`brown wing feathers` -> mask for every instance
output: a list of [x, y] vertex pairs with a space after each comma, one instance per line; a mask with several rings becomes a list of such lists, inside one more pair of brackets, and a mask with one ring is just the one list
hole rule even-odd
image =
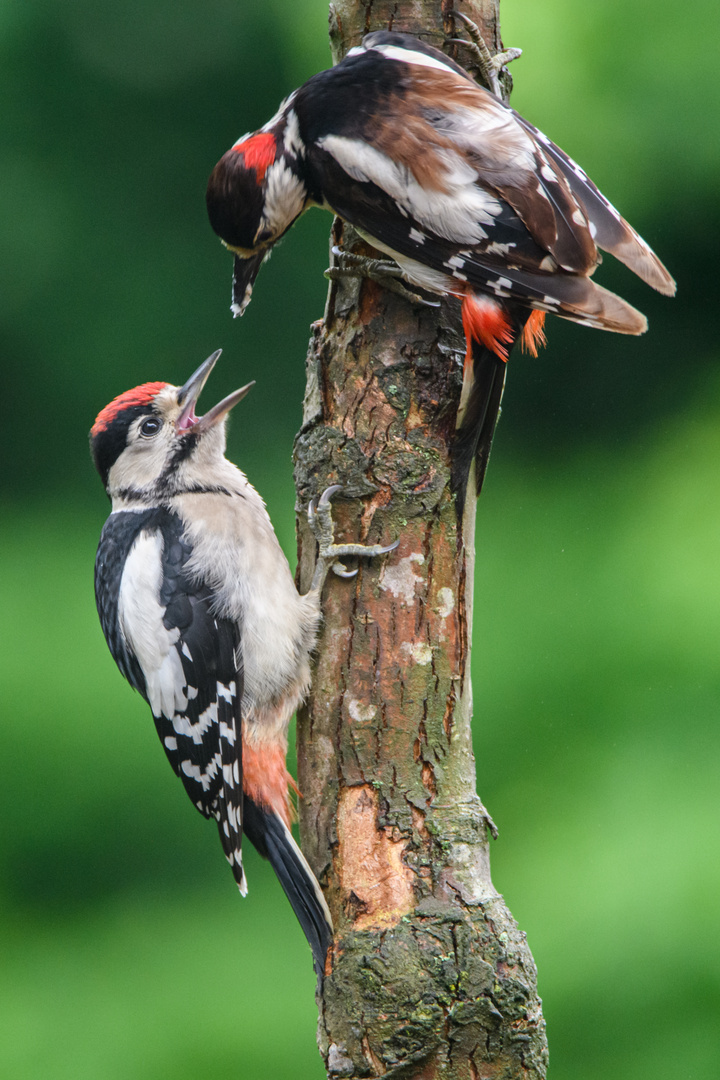
[[[574, 162], [541, 133], [483, 89], [449, 72], [409, 66], [399, 86], [403, 108], [388, 106], [380, 123], [369, 127], [364, 135], [373, 146], [409, 170], [426, 191], [448, 192], [453, 157], [473, 166], [477, 186], [500, 198], [516, 212], [538, 249], [535, 256], [532, 245], [518, 244], [517, 263], [498, 261], [498, 274], [511, 280], [515, 297], [575, 321], [618, 332], [637, 334], [646, 330], [646, 318], [620, 298], [589, 280], [599, 261], [598, 246], [615, 255], [650, 285], [668, 295], [674, 293], [675, 283], [649, 247], [621, 217]], [[487, 271], [494, 262], [484, 243], [463, 250], [467, 271], [475, 260]]]

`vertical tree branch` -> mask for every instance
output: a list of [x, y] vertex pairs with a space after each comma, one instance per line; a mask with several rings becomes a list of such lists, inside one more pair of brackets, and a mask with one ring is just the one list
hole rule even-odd
[[[449, 453], [460, 396], [463, 347], [457, 307], [417, 308], [368, 281], [332, 282], [324, 320], [315, 324], [309, 350], [304, 422], [295, 444], [301, 587], [308, 587], [315, 549], [304, 511], [310, 498], [332, 482], [344, 487], [334, 504], [338, 539], [385, 543], [400, 537], [399, 550], [362, 568], [354, 582], [329, 580], [311, 702], [297, 722], [302, 847], [323, 885], [335, 921], [336, 937], [320, 996], [319, 1043], [330, 1077], [384, 1077], [396, 1080], [495, 1080], [545, 1076], [546, 1042], [533, 961], [525, 940], [490, 879], [487, 832], [494, 828], [477, 795], [471, 732], [472, 697], [470, 679], [475, 500], [470, 494], [461, 527], [450, 491]], [[441, 48], [450, 15], [447, 0], [400, 2], [343, 0], [331, 7], [331, 38], [336, 61], [369, 30], [388, 28], [417, 33]], [[478, 22], [493, 50], [500, 46], [496, 0], [463, 7]], [[352, 231], [336, 220], [332, 242], [367, 253]]]

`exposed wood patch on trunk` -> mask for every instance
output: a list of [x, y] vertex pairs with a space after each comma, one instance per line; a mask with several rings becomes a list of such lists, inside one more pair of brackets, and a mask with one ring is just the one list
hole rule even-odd
[[353, 928], [357, 930], [392, 926], [414, 907], [413, 873], [402, 861], [408, 841], [393, 838], [391, 829], [377, 827], [379, 809], [377, 792], [368, 785], [341, 789], [338, 809], [337, 830], [338, 843], [336, 863], [339, 880], [345, 896], [354, 896], [352, 918]]

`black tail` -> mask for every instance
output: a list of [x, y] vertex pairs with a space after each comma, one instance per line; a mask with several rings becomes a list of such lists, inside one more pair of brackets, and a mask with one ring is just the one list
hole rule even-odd
[[261, 855], [269, 860], [301, 926], [313, 953], [315, 969], [319, 977], [323, 976], [327, 951], [333, 939], [333, 929], [331, 917], [318, 882], [288, 828], [277, 814], [264, 810], [245, 795], [243, 825], [245, 834]]
[[451, 479], [457, 502], [458, 518], [462, 519], [466, 491], [473, 460], [476, 465], [475, 478], [476, 492], [480, 493], [488, 463], [505, 383], [506, 363], [493, 352], [478, 342], [472, 341], [471, 377], [472, 381], [460, 425], [457, 430], [452, 450], [452, 462]]

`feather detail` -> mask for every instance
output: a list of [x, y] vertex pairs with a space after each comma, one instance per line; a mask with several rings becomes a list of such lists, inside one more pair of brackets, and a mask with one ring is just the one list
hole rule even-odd
[[490, 298], [467, 291], [463, 299], [462, 306], [462, 319], [466, 337], [467, 349], [465, 361], [466, 368], [472, 356], [472, 340], [478, 341], [505, 362], [508, 360], [509, 349], [516, 338], [509, 320], [501, 305]]
[[247, 796], [264, 809], [276, 813], [289, 828], [294, 815], [289, 792], [291, 787], [297, 789], [286, 767], [287, 741], [284, 737], [273, 741], [252, 741], [245, 730], [243, 738], [244, 789]]
[[544, 312], [538, 311], [532, 311], [523, 329], [521, 337], [521, 346], [523, 350], [534, 357], [538, 357], [539, 349], [545, 347], [547, 343], [544, 327], [546, 316]]

